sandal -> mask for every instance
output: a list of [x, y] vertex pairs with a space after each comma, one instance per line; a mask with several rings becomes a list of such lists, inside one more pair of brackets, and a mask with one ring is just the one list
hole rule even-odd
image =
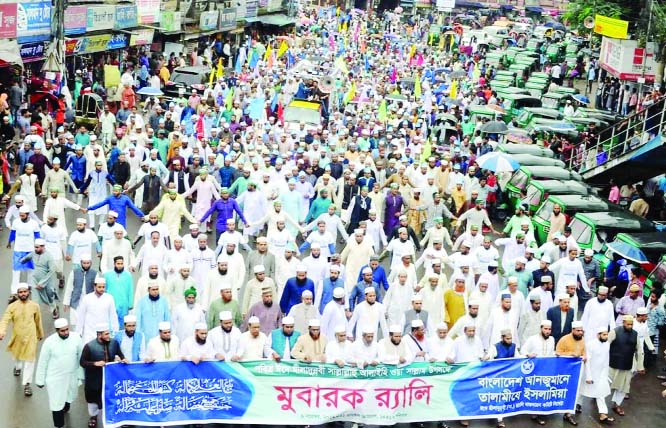
[[506, 428], [506, 426], [504, 422], [502, 421], [498, 421], [496, 426], [498, 427], [496, 428]]
[[624, 410], [618, 405], [616, 405], [612, 407], [612, 409], [613, 411], [620, 416], [624, 416], [625, 414]]
[[88, 427], [91, 428], [95, 428], [97, 425], [97, 417], [95, 416], [89, 418]]
[[30, 384], [26, 384], [24, 387], [24, 396], [29, 397], [33, 395], [33, 392], [31, 388]]
[[599, 422], [602, 424], [611, 425], [613, 425], [615, 421], [616, 420], [612, 417], [607, 416], [606, 418], [599, 418]]
[[578, 414], [582, 413], [582, 406], [580, 404], [576, 404], [575, 409], [575, 413]]
[[563, 416], [563, 420], [569, 423], [574, 426], [577, 426], [578, 424], [577, 422], [572, 415], [568, 414], [566, 414]]
[[533, 416], [532, 419], [533, 421], [537, 423], [537, 424], [542, 426], [546, 424], [546, 421], [542, 418], [539, 416]]
[[464, 427], [468, 427], [469, 426], [469, 422], [467, 421], [460, 421], [460, 423], [459, 421], [460, 425]]
[[13, 373], [13, 375], [17, 377], [21, 375], [21, 369], [14, 368]]

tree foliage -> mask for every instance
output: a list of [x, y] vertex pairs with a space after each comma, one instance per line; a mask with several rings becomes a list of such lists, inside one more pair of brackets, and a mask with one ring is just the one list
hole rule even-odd
[[568, 23], [572, 30], [576, 30], [581, 34], [586, 34], [592, 31], [584, 26], [584, 22], [587, 17], [592, 17], [596, 14], [602, 15], [614, 18], [620, 18], [628, 12], [626, 8], [619, 4], [614, 0], [609, 0], [605, 1], [599, 0], [576, 0], [568, 3], [567, 8], [563, 16], [563, 20]]

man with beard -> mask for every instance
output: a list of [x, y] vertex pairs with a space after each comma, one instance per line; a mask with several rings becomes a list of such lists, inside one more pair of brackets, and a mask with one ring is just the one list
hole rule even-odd
[[87, 220], [82, 217], [76, 220], [76, 230], [72, 232], [68, 240], [65, 261], [71, 261], [73, 265], [79, 264], [81, 257], [85, 254], [92, 254], [93, 248], [97, 255], [101, 255], [102, 248], [96, 235], [93, 230], [87, 228]]
[[41, 319], [40, 308], [38, 304], [29, 300], [30, 292], [30, 286], [25, 283], [20, 283], [15, 290], [17, 300], [8, 305], [0, 321], [0, 341], [5, 338], [9, 324], [13, 323], [12, 338], [7, 349], [11, 353], [14, 364], [14, 376], [20, 376], [23, 370], [22, 383], [24, 387], [24, 396], [32, 396], [31, 384], [34, 372], [37, 349], [37, 342], [43, 339], [44, 335]]
[[348, 364], [353, 364], [353, 360], [351, 354], [352, 343], [346, 339], [346, 328], [344, 324], [339, 324], [333, 329], [335, 338], [335, 341], [328, 341], [325, 352], [326, 363], [331, 364], [335, 364], [341, 368]]
[[[137, 319], [137, 329], [143, 333], [147, 341], [158, 335], [160, 322], [170, 321], [170, 314], [167, 300], [160, 295], [160, 286], [156, 283], [150, 283], [148, 286], [148, 295], [139, 300], [135, 312]], [[169, 325], [169, 330], [172, 328]]]
[[124, 322], [124, 329], [114, 336], [114, 340], [118, 342], [123, 353], [130, 362], [138, 362], [143, 361], [145, 353], [145, 339], [142, 333], [136, 331], [137, 320], [135, 315], [126, 315], [123, 320]]
[[[489, 359], [517, 358], [521, 358], [522, 356], [517, 350], [516, 344], [512, 341], [512, 331], [509, 329], [505, 329], [501, 331], [501, 340], [493, 345], [489, 347]], [[502, 418], [498, 418], [496, 428], [505, 428], [505, 424]]]
[[456, 230], [457, 233], [465, 220], [466, 222], [466, 228], [467, 232], [471, 231], [471, 227], [475, 226], [480, 230], [484, 225], [488, 227], [493, 234], [499, 234], [494, 228], [488, 216], [487, 212], [484, 208], [485, 204], [485, 200], [481, 199], [476, 199], [474, 209], [469, 209], [462, 214], [458, 219]]
[[320, 333], [321, 329], [321, 322], [317, 319], [313, 319], [308, 322], [308, 335], [302, 334], [297, 340], [291, 353], [293, 358], [305, 363], [318, 362], [324, 363], [326, 361], [325, 352], [327, 338]]
[[114, 261], [119, 257], [123, 258], [123, 260], [127, 260], [129, 266], [133, 266], [135, 262], [135, 255], [130, 241], [124, 238], [126, 231], [121, 225], [117, 224], [113, 227], [114, 238], [102, 242], [102, 256], [100, 264], [100, 269], [102, 273], [106, 273], [114, 269]]
[[[362, 331], [359, 331], [359, 338], [353, 342], [351, 350], [351, 359], [354, 364], [361, 369], [362, 369], [368, 366], [375, 366], [379, 364], [378, 355], [378, 343], [374, 340], [376, 327], [372, 326], [363, 326]], [[347, 337], [349, 341], [349, 333]]]
[[[117, 222], [126, 228], [127, 226], [127, 218], [126, 213], [128, 207], [140, 219], [144, 218], [144, 213], [138, 208], [126, 194], [122, 194], [123, 190], [121, 185], [114, 185], [112, 189], [112, 195], [105, 198], [96, 204], [92, 205], [87, 208], [89, 217], [94, 220], [94, 213], [90, 212], [107, 205], [108, 205], [109, 210], [118, 213]], [[144, 194], [144, 200], [147, 198]]]
[[[191, 265], [183, 264], [178, 267], [178, 274], [176, 275], [166, 283], [166, 287], [161, 289], [162, 297], [167, 300], [169, 307], [172, 311], [181, 303], [184, 294], [188, 289], [193, 288], [196, 292], [196, 283], [190, 274], [191, 270]], [[180, 335], [178, 329], [177, 331], [173, 325], [176, 336], [181, 337], [185, 337]], [[187, 333], [189, 336], [189, 329]]]
[[163, 197], [159, 203], [149, 214], [149, 216], [156, 215], [167, 228], [169, 237], [172, 240], [179, 235], [180, 230], [183, 218], [187, 219], [191, 224], [197, 223], [197, 219], [189, 213], [183, 199], [179, 197], [176, 189], [168, 189], [168, 193], [166, 197]]
[[[148, 268], [148, 272], [140, 277], [135, 288], [134, 301], [134, 309], [138, 306], [139, 301], [148, 294], [148, 289], [151, 284], [157, 284], [162, 291], [167, 289], [165, 280], [159, 274], [159, 268], [156, 263], [152, 263]], [[178, 268], [179, 276], [181, 267], [180, 264]]]
[[[222, 286], [228, 285], [230, 291], [232, 291], [232, 297], [238, 298], [238, 296], [233, 296], [233, 285], [238, 283], [234, 281], [229, 270], [229, 259], [226, 254], [220, 254], [217, 258], [217, 269], [212, 269], [207, 273], [204, 287], [202, 303], [204, 307], [210, 306], [216, 298], [218, 294], [217, 292], [220, 288]], [[216, 314], [220, 311], [218, 310], [213, 313]], [[212, 328], [210, 322], [208, 326]]]
[[56, 332], [47, 338], [42, 346], [40, 356], [37, 365], [35, 383], [40, 388], [46, 386], [49, 400], [49, 408], [52, 413], [54, 428], [61, 428], [65, 427], [64, 415], [70, 410], [70, 405], [77, 398], [79, 378], [78, 374], [80, 367], [79, 363], [83, 345], [79, 335], [70, 335], [69, 325], [66, 319], [60, 318], [54, 321], [54, 327]]
[[[333, 293], [336, 288], [340, 287], [344, 287], [343, 281], [339, 278], [340, 274], [340, 268], [336, 265], [331, 265], [329, 269], [329, 276], [325, 278], [317, 284], [315, 296], [315, 300], [317, 303], [319, 313], [322, 314], [325, 308], [328, 304], [334, 298]], [[338, 323], [327, 326], [332, 329]], [[325, 323], [322, 324], [327, 328]]]
[[288, 280], [283, 291], [280, 301], [280, 308], [284, 314], [288, 314], [293, 306], [298, 304], [304, 291], [309, 290], [313, 296], [315, 291], [314, 282], [307, 277], [307, 268], [303, 265], [296, 268], [296, 276]]
[[[61, 190], [55, 186], [50, 189], [50, 197], [46, 199], [44, 205], [43, 218], [47, 218], [53, 214], [56, 218], [60, 218], [65, 219], [65, 208], [81, 211], [79, 212], [84, 213], [87, 211], [79, 205], [72, 202], [65, 197], [60, 195]], [[58, 225], [66, 234], [68, 233], [65, 221]]]
[[410, 333], [405, 335], [406, 345], [412, 356], [414, 356], [414, 361], [421, 362], [429, 361], [432, 362], [430, 354], [430, 344], [426, 337], [426, 328], [422, 319], [415, 319], [410, 322]]
[[203, 287], [207, 273], [211, 270], [215, 268], [216, 260], [214, 253], [214, 251], [207, 246], [208, 237], [204, 234], [198, 236], [197, 240], [198, 248], [192, 252], [192, 257], [193, 261], [192, 268], [192, 277], [197, 285], [196, 286], [198, 293], [203, 294]]
[[[615, 327], [615, 318], [613, 304], [608, 298], [609, 289], [605, 286], [600, 286], [597, 291], [597, 298], [589, 300], [586, 305], [581, 318], [581, 321], [587, 330], [592, 331], [598, 331], [601, 326], [605, 328], [607, 332]], [[592, 338], [589, 340], [594, 340], [597, 338]]]
[[278, 355], [275, 361], [287, 360], [291, 360], [293, 355], [294, 348], [301, 334], [298, 330], [295, 329], [295, 321], [293, 317], [287, 316], [282, 319], [282, 327], [274, 329], [271, 333], [271, 346], [274, 353]]
[[522, 354], [530, 358], [539, 357], [546, 357], [555, 355], [555, 344], [554, 340], [551, 336], [552, 326], [552, 322], [548, 320], [542, 320], [540, 324], [540, 332], [529, 337], [521, 347]]
[[355, 334], [358, 339], [362, 331], [366, 332], [366, 328], [372, 330], [373, 335], [377, 335], [378, 328], [381, 332], [383, 337], [388, 337], [388, 329], [386, 323], [386, 312], [385, 308], [381, 303], [377, 302], [377, 295], [374, 287], [367, 287], [364, 292], [365, 300], [357, 305], [347, 326], [347, 336], [351, 341]]
[[97, 333], [94, 327], [98, 324], [109, 324], [114, 332], [119, 330], [117, 314], [113, 297], [106, 292], [106, 282], [103, 276], [95, 278], [94, 291], [82, 297], [77, 311], [77, 332], [82, 336], [84, 344], [94, 339]]
[[561, 258], [551, 265], [550, 268], [556, 275], [555, 290], [556, 294], [563, 293], [568, 283], [573, 282], [578, 282], [582, 288], [586, 293], [590, 292], [581, 261], [577, 256], [579, 251], [575, 248], [568, 248], [568, 257]]
[[423, 296], [420, 294], [414, 294], [411, 298], [411, 308], [404, 312], [400, 323], [403, 327], [403, 334], [408, 334], [411, 328], [412, 322], [419, 319], [423, 324], [425, 334], [432, 333], [430, 322], [431, 320], [428, 312], [422, 309], [423, 307]]
[[59, 314], [59, 309], [56, 302], [59, 300], [56, 291], [56, 270], [54, 262], [50, 254], [45, 249], [46, 241], [40, 238], [35, 240], [34, 252], [25, 256], [22, 261], [31, 260], [35, 268], [30, 273], [28, 281], [35, 287], [39, 300], [42, 304], [47, 305], [54, 318], [58, 318]]
[[142, 179], [132, 186], [125, 190], [125, 193], [129, 193], [133, 192], [141, 186], [143, 188], [142, 211], [147, 213], [153, 210], [159, 204], [162, 195], [160, 191], [168, 191], [168, 188], [165, 186], [157, 172], [157, 168], [152, 165], [149, 169], [149, 173], [142, 178]]
[[[564, 335], [557, 343], [555, 350], [555, 354], [558, 356], [567, 356], [571, 357], [582, 358], [584, 362], [587, 360], [584, 337], [583, 324], [579, 321], [574, 321], [571, 326], [571, 333]], [[563, 420], [574, 426], [578, 424], [574, 417], [569, 413], [564, 413]], [[580, 413], [581, 409], [579, 404], [576, 404], [576, 412]]]
[[552, 334], [556, 344], [558, 344], [560, 339], [572, 331], [572, 327], [575, 317], [575, 313], [570, 307], [570, 296], [565, 293], [558, 295], [559, 306], [554, 306], [548, 310], [546, 316], [553, 324], [553, 332]]
[[250, 307], [245, 319], [248, 320], [252, 317], [257, 317], [261, 323], [261, 331], [268, 336], [272, 330], [279, 327], [282, 316], [279, 306], [274, 304], [273, 297], [274, 291], [273, 287], [264, 287], [261, 292], [261, 300]]
[[[234, 212], [238, 215], [243, 222], [246, 228], [248, 224], [236, 200], [230, 197], [229, 189], [222, 188], [218, 199], [211, 205], [210, 202], [211, 197], [206, 198], [209, 192], [205, 195], [198, 194], [196, 204], [193, 208], [193, 215], [199, 218], [199, 222], [203, 223], [215, 212], [217, 213], [216, 226], [216, 241], [222, 233], [226, 231], [226, 220], [234, 217]], [[199, 187], [204, 188], [208, 183], [211, 187], [210, 194], [213, 195], [214, 186], [210, 184], [211, 180], [205, 181], [198, 180], [183, 196], [188, 197], [193, 191], [197, 191]], [[218, 192], [214, 190], [214, 195]]]
[[608, 408], [606, 403], [606, 399], [611, 393], [611, 389], [608, 381], [609, 377], [609, 364], [610, 344], [608, 340], [609, 333], [607, 329], [604, 325], [603, 327], [597, 327], [595, 339], [586, 341], [587, 355], [585, 383], [581, 387], [581, 395], [587, 397], [595, 399], [599, 413], [599, 422], [607, 425], [611, 425], [615, 422], [615, 418], [608, 416]]
[[389, 329], [389, 335], [380, 340], [378, 344], [378, 359], [382, 364], [397, 365], [409, 364], [413, 361], [414, 357], [406, 343], [402, 341], [402, 329], [400, 325], [392, 325]]
[[101, 223], [98, 229], [97, 236], [98, 234], [98, 239], [102, 245], [106, 241], [114, 238], [114, 233], [117, 225], [121, 227], [124, 232], [123, 237], [127, 237], [127, 233], [125, 227], [115, 222], [119, 214], [114, 211], [109, 211], [107, 215], [107, 221]]
[[621, 416], [625, 415], [624, 409], [621, 406], [624, 399], [630, 392], [631, 381], [633, 376], [632, 367], [635, 361], [635, 369], [639, 375], [645, 374], [644, 365], [644, 351], [643, 342], [639, 340], [638, 333], [633, 328], [635, 321], [633, 315], [624, 315], [622, 318], [622, 325], [610, 331], [608, 336], [609, 348], [609, 379], [612, 381], [610, 386], [613, 392], [612, 399], [612, 408], [615, 413]]
[[243, 321], [243, 317], [241, 315], [240, 306], [237, 300], [233, 299], [233, 295], [231, 285], [223, 282], [219, 287], [220, 291], [220, 298], [213, 300], [208, 309], [207, 316], [208, 328], [212, 329], [216, 324], [215, 315], [219, 314], [223, 312], [228, 312], [232, 314], [232, 319], [234, 327], [239, 327]]
[[19, 218], [12, 220], [7, 249], [11, 248], [11, 244], [14, 243], [13, 255], [12, 276], [11, 286], [14, 288], [20, 283], [21, 272], [34, 269], [34, 263], [30, 260], [21, 261], [34, 250], [34, 240], [40, 237], [39, 224], [34, 220], [30, 218], [30, 210], [25, 204], [19, 208]]
[[550, 225], [548, 234], [547, 241], [551, 241], [554, 235], [557, 233], [563, 234], [566, 223], [566, 216], [561, 211], [561, 206], [558, 204], [554, 204], [552, 210], [549, 220]]
[[109, 323], [100, 323], [95, 326], [96, 334], [96, 339], [87, 343], [83, 348], [80, 359], [80, 365], [83, 367], [85, 375], [84, 390], [86, 402], [88, 403], [88, 411], [90, 418], [87, 426], [93, 428], [97, 426], [97, 417], [102, 406], [103, 369], [106, 364], [112, 362], [119, 362], [128, 363], [118, 343], [111, 339]]
[[167, 251], [165, 266], [166, 279], [170, 280], [178, 274], [178, 268], [184, 264], [192, 265], [192, 257], [189, 251], [186, 250], [183, 244], [183, 237], [177, 236], [172, 239], [173, 247]]
[[198, 247], [198, 236], [201, 235], [199, 223], [195, 224], [190, 224], [189, 229], [190, 233], [183, 236], [183, 245], [186, 250], [191, 253], [195, 251]]
[[301, 303], [294, 305], [286, 315], [294, 320], [295, 329], [298, 331], [304, 332], [309, 324], [309, 321], [313, 319], [319, 319], [320, 315], [315, 305], [313, 305], [313, 293], [309, 290], [302, 291], [301, 299]]
[[347, 215], [347, 226], [346, 230], [349, 235], [351, 232], [358, 228], [360, 221], [368, 220], [369, 216], [369, 211], [371, 208], [372, 202], [368, 195], [369, 190], [367, 186], [362, 186], [359, 194], [352, 197], [346, 213]]
[[144, 362], [149, 363], [160, 361], [178, 361], [180, 358], [179, 354], [180, 344], [180, 339], [171, 333], [171, 324], [167, 321], [163, 321], [158, 324], [159, 335], [151, 339], [147, 344]]
[[[341, 325], [346, 325], [347, 319], [347, 314], [345, 310], [345, 303], [346, 301], [344, 288], [340, 287], [333, 288], [332, 296], [332, 300], [324, 306], [321, 318], [322, 332], [326, 337], [333, 337], [335, 334], [333, 327]], [[350, 312], [348, 316], [352, 316]]]
[[244, 303], [241, 311], [244, 318], [251, 307], [252, 307], [261, 301], [261, 297], [265, 289], [270, 289], [273, 293], [278, 292], [274, 282], [271, 278], [267, 278], [266, 273], [266, 268], [262, 265], [255, 265], [253, 268], [254, 278], [248, 281], [245, 286], [242, 302]]
[[95, 279], [97, 275], [97, 271], [92, 268], [91, 256], [87, 255], [82, 257], [80, 265], [72, 267], [72, 271], [68, 277], [66, 283], [63, 298], [63, 304], [65, 313], [70, 312], [70, 323], [73, 327], [77, 325], [77, 310], [82, 297], [93, 292], [95, 287]]
[[435, 327], [435, 334], [428, 339], [430, 362], [445, 362], [451, 350], [452, 344], [452, 340], [448, 335], [448, 327], [445, 322], [440, 322]]
[[234, 218], [228, 218], [226, 224], [227, 228], [225, 232], [220, 235], [217, 241], [217, 246], [215, 250], [216, 255], [220, 255], [225, 248], [226, 248], [228, 243], [234, 243], [236, 248], [242, 247], [248, 254], [252, 251], [247, 242], [247, 238], [240, 232], [236, 230], [236, 222]]
[[540, 277], [539, 282], [535, 282], [535, 288], [531, 292], [531, 294], [535, 294], [540, 298], [542, 310], [546, 313], [552, 308], [554, 304], [552, 291], [553, 285], [553, 277], [548, 275], [544, 275]]
[[525, 343], [528, 338], [539, 333], [541, 327], [541, 322], [546, 319], [546, 313], [541, 308], [541, 300], [539, 295], [531, 291], [527, 298], [529, 308], [526, 308], [520, 316], [518, 332], [521, 346]]
[[264, 265], [266, 277], [273, 279], [275, 279], [275, 256], [268, 249], [268, 240], [264, 237], [258, 237], [256, 241], [256, 249], [247, 255], [246, 264], [246, 271], [249, 275], [253, 272], [253, 268], [258, 265]]
[[113, 270], [105, 273], [104, 276], [106, 283], [106, 290], [114, 299], [118, 320], [118, 325], [122, 328], [124, 318], [134, 306], [133, 285], [133, 281], [131, 273], [127, 272], [124, 267], [124, 258], [121, 256], [116, 256], [113, 260], [114, 266]]
[[222, 311], [218, 313], [219, 325], [209, 330], [209, 338], [213, 346], [216, 355], [221, 356], [223, 360], [229, 360], [236, 354], [238, 347], [241, 333], [237, 326], [234, 325], [233, 316], [231, 311]]
[[233, 356], [231, 360], [236, 362], [241, 361], [249, 361], [263, 359], [268, 357], [275, 359], [280, 356], [272, 350], [270, 346], [270, 341], [266, 334], [261, 331], [261, 323], [259, 317], [252, 316], [247, 319], [248, 330], [241, 335], [236, 355]]
[[54, 213], [45, 216], [46, 223], [41, 226], [40, 231], [40, 236], [46, 243], [45, 248], [46, 252], [52, 257], [55, 271], [55, 275], [59, 284], [59, 288], [64, 288], [63, 265], [65, 244], [67, 239], [67, 233], [57, 224], [58, 215]]
[[198, 364], [202, 361], [214, 359], [221, 360], [225, 359], [223, 354], [216, 354], [212, 341], [208, 339], [208, 329], [205, 323], [200, 322], [195, 324], [194, 329], [194, 336], [191, 335], [184, 340], [181, 344], [180, 351], [181, 359], [184, 361], [189, 361]]
[[184, 291], [182, 295], [185, 301], [173, 306], [172, 305], [171, 320], [172, 328], [178, 337], [188, 337], [194, 329], [195, 324], [205, 322], [205, 311], [201, 305], [196, 302], [197, 292], [194, 287], [189, 287]]

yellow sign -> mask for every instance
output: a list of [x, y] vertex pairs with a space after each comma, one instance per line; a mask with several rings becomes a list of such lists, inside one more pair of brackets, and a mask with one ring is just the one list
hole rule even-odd
[[594, 32], [609, 37], [619, 39], [628, 39], [628, 21], [608, 17], [601, 15], [595, 15], [595, 19]]
[[114, 88], [118, 86], [120, 82], [120, 72], [118, 66], [108, 65], [104, 65], [104, 74], [105, 80], [104, 84], [106, 88]]

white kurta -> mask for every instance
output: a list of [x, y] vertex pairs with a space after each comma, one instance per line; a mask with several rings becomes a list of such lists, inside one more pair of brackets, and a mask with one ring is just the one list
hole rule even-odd
[[270, 340], [264, 333], [260, 332], [257, 337], [253, 337], [249, 331], [242, 334], [239, 340], [239, 344], [237, 354], [241, 361], [250, 361], [263, 359], [272, 355], [272, 351], [270, 347]]
[[151, 360], [160, 361], [176, 361], [180, 360], [180, 341], [178, 337], [172, 334], [169, 342], [163, 342], [159, 335], [149, 340], [146, 350], [146, 358]]
[[119, 326], [114, 299], [110, 294], [106, 293], [98, 296], [94, 291], [82, 297], [77, 308], [77, 320], [76, 331], [82, 336], [84, 344], [96, 338], [96, 325], [100, 323], [108, 323], [112, 332], [119, 331]]
[[180, 352], [180, 357], [190, 359], [195, 358], [212, 359], [216, 356], [212, 342], [208, 338], [204, 344], [199, 344], [196, 340], [193, 332], [181, 343]]
[[204, 294], [204, 285], [208, 272], [212, 269], [216, 268], [216, 263], [214, 251], [211, 249], [207, 248], [203, 251], [197, 248], [192, 254], [193, 263], [192, 264], [191, 275], [197, 285], [197, 289], [198, 295], [203, 296]]
[[200, 304], [196, 303], [189, 307], [185, 301], [175, 306], [175, 307], [172, 311], [171, 322], [172, 332], [176, 334], [176, 336], [188, 338], [194, 334], [196, 324], [201, 322], [206, 323], [204, 310]]
[[77, 230], [73, 231], [68, 240], [68, 246], [72, 246], [71, 262], [74, 264], [80, 264], [81, 257], [85, 255], [90, 256], [95, 256], [97, 251], [93, 252], [98, 242], [96, 234], [90, 229], [86, 229], [82, 232]]
[[54, 215], [59, 219], [57, 223], [59, 228], [60, 228], [67, 234], [66, 218], [65, 213], [65, 207], [74, 210], [81, 210], [80, 206], [70, 201], [62, 195], [55, 198], [50, 197], [45, 201], [43, 219], [45, 220]]
[[224, 355], [225, 359], [230, 359], [237, 354], [240, 338], [242, 334], [237, 327], [233, 326], [229, 333], [225, 332], [220, 326], [218, 326], [209, 331], [208, 338], [212, 343], [215, 353]]
[[346, 340], [342, 342], [335, 340], [334, 341], [328, 342], [325, 349], [326, 363], [332, 364], [339, 360], [340, 360], [346, 363], [352, 363], [351, 347], [352, 349], [352, 342]]
[[357, 366], [361, 366], [376, 361], [378, 362], [378, 344], [375, 340], [368, 345], [359, 335], [359, 339], [355, 340], [351, 348], [351, 354], [352, 360]]
[[54, 411], [61, 411], [67, 403], [74, 403], [77, 396], [79, 381], [83, 376], [83, 370], [79, 362], [83, 346], [82, 337], [72, 332], [67, 339], [63, 339], [56, 333], [47, 338], [42, 346], [36, 372], [35, 385], [46, 385], [49, 401], [49, 410]]
[[[585, 381], [581, 380], [581, 395], [592, 398], [604, 398], [610, 395], [611, 391], [609, 379], [609, 353], [610, 343], [607, 341], [603, 343], [599, 341], [596, 334], [594, 340], [588, 340], [585, 347], [587, 358], [585, 365]], [[590, 380], [594, 383], [589, 384], [585, 382]]]
[[429, 356], [434, 359], [438, 362], [445, 362], [451, 351], [453, 345], [453, 341], [449, 338], [441, 339], [436, 335], [432, 337], [428, 340], [429, 346]]
[[408, 284], [402, 285], [396, 280], [389, 288], [383, 300], [383, 304], [385, 305], [388, 316], [388, 325], [400, 324], [405, 312], [411, 309], [411, 298], [413, 294], [413, 290]]
[[[243, 214], [249, 224], [257, 223], [264, 217], [268, 209], [268, 205], [264, 194], [256, 190], [254, 191], [246, 191], [237, 198], [237, 203], [242, 206]], [[260, 231], [260, 227], [251, 225], [250, 227], [244, 228], [243, 233], [247, 235], [255, 235]]]
[[380, 329], [384, 338], [388, 336], [388, 327], [386, 321], [385, 308], [381, 303], [377, 302], [370, 306], [365, 300], [356, 306], [347, 327], [347, 337], [354, 337], [353, 333], [355, 329], [356, 334], [355, 338], [360, 339], [362, 336], [361, 332], [366, 326], [375, 330], [375, 340], [378, 336], [377, 333]]
[[219, 194], [212, 181], [208, 179], [204, 181], [197, 179], [191, 188], [183, 194], [183, 198], [191, 195], [195, 192], [197, 192], [197, 199], [192, 208], [192, 214], [197, 220], [201, 219], [211, 206], [212, 200], [220, 198]]
[[114, 269], [114, 258], [118, 256], [122, 256], [124, 260], [125, 266], [133, 266], [135, 262], [135, 257], [133, 249], [132, 251], [132, 246], [129, 240], [123, 238], [118, 239], [114, 238], [103, 242], [102, 247], [102, 258], [100, 264], [100, 269], [103, 274]]
[[347, 320], [345, 313], [345, 304], [339, 304], [335, 301], [331, 301], [325, 305], [321, 318], [321, 333], [327, 337], [335, 337], [335, 328], [340, 325], [346, 326]]
[[351, 290], [356, 283], [362, 267], [367, 265], [371, 256], [374, 254], [374, 248], [368, 241], [366, 238], [359, 244], [354, 237], [348, 241], [348, 242], [341, 254], [341, 260], [346, 266], [346, 275], [345, 286], [346, 290]]
[[484, 354], [482, 342], [478, 337], [469, 338], [464, 334], [455, 339], [451, 348], [451, 351], [448, 357], [455, 363], [462, 363], [476, 361], [482, 358]]

